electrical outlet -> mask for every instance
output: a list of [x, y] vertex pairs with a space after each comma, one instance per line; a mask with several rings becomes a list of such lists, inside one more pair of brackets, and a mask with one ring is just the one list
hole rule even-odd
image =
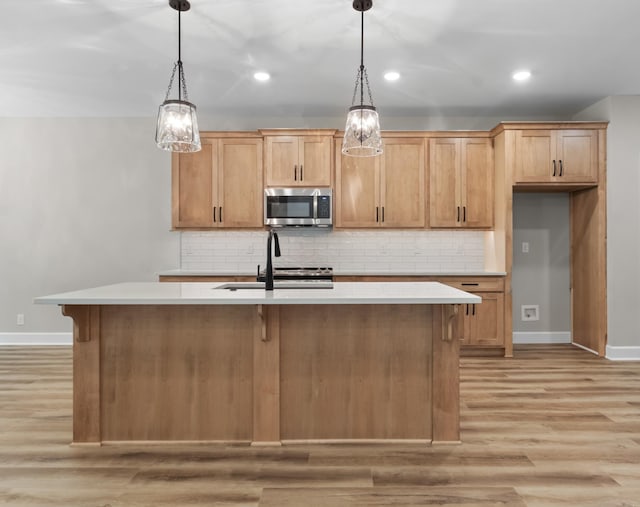
[[522, 253], [529, 253], [529, 243], [527, 242], [522, 242]]
[[521, 321], [539, 321], [539, 305], [521, 305]]
[[17, 325], [21, 326], [25, 324], [25, 318], [24, 314], [19, 313], [18, 315], [17, 313]]

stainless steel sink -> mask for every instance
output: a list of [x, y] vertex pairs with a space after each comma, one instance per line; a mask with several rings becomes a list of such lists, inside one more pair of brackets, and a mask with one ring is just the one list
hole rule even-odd
[[[276, 281], [274, 284], [274, 289], [333, 289], [333, 282], [329, 281]], [[259, 289], [264, 290], [265, 286], [264, 282], [236, 282], [234, 283], [227, 283], [214, 288], [217, 290], [221, 289], [230, 291], [249, 289]]]

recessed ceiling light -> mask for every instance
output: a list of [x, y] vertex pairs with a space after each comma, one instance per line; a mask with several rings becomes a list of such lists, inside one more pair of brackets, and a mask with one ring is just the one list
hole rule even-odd
[[384, 78], [388, 81], [395, 81], [399, 79], [400, 78], [400, 74], [398, 72], [394, 71], [389, 71], [384, 74]]
[[268, 81], [270, 78], [270, 74], [266, 72], [260, 71], [255, 73], [254, 74], [254, 78], [259, 81]]
[[515, 72], [512, 76], [512, 78], [516, 81], [524, 81], [528, 80], [531, 76], [531, 72], [527, 70], [522, 70]]

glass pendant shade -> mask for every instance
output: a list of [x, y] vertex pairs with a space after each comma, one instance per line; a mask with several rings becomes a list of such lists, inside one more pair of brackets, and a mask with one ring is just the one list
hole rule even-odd
[[[381, 155], [383, 151], [378, 112], [374, 106], [366, 68], [364, 64], [364, 12], [372, 7], [372, 0], [353, 0], [353, 8], [361, 14], [361, 26], [360, 65], [356, 77], [352, 100], [347, 117], [342, 148], [342, 153], [349, 156], [366, 157]], [[368, 105], [364, 104], [365, 84], [368, 97]], [[360, 102], [356, 105], [356, 98], [359, 92]]]
[[378, 113], [375, 107], [367, 105], [358, 105], [350, 107], [346, 122], [345, 131], [342, 148], [342, 152], [344, 155], [365, 157], [381, 155], [383, 152]]
[[[169, 4], [178, 14], [178, 59], [174, 64], [164, 102], [159, 106], [155, 140], [159, 149], [175, 152], [196, 152], [202, 150], [196, 113], [196, 107], [193, 103], [189, 102], [186, 83], [181, 55], [181, 12], [190, 10], [190, 4], [188, 0], [169, 0]], [[169, 97], [177, 74], [178, 99], [170, 100]]]
[[196, 106], [189, 102], [181, 100], [165, 100], [159, 107], [156, 134], [156, 143], [159, 148], [170, 151], [179, 152], [195, 152], [201, 150], [201, 144], [196, 113]]

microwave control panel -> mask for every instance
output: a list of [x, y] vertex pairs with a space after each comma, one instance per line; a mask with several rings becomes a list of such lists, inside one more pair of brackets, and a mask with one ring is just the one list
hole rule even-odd
[[322, 219], [327, 219], [331, 218], [331, 203], [330, 196], [322, 195], [317, 197], [317, 218]]

